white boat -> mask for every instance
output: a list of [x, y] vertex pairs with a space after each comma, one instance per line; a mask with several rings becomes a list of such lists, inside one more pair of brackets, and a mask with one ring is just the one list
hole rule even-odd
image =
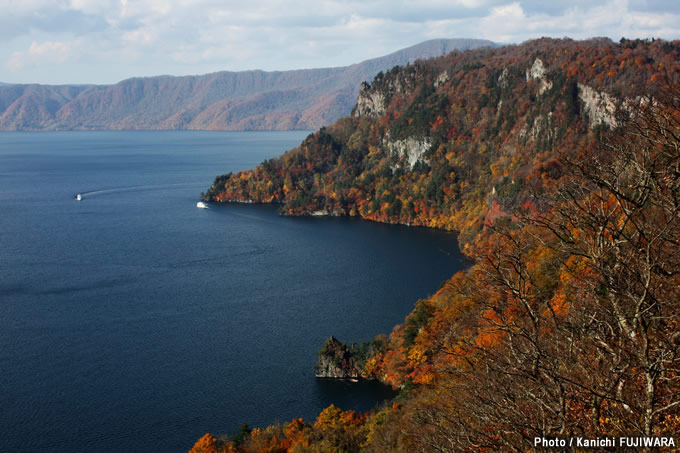
[[79, 192], [78, 194], [76, 194], [75, 198], [77, 201], [81, 201], [82, 200], [82, 196]]
[[208, 207], [204, 202], [200, 201], [198, 203], [197, 201], [196, 207], [199, 208], [203, 209], [207, 209]]

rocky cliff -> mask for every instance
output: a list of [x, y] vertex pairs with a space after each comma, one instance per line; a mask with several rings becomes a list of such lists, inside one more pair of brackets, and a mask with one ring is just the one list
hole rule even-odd
[[360, 375], [360, 370], [353, 355], [349, 350], [346, 345], [331, 336], [325, 343], [319, 355], [316, 367], [316, 377], [323, 378], [348, 379], [358, 379]]
[[582, 41], [542, 39], [515, 46], [471, 50], [392, 69], [361, 85], [353, 114], [309, 136], [300, 146], [247, 172], [217, 179], [205, 196], [212, 201], [245, 201], [281, 204], [281, 212], [288, 215], [307, 215], [319, 212], [360, 217], [376, 221], [457, 230], [465, 244], [494, 219], [509, 216], [515, 209], [541, 209], [534, 194], [537, 185], [559, 176], [561, 170], [555, 159], [578, 143], [583, 147], [596, 143], [600, 132], [615, 125], [615, 107], [639, 98], [641, 88], [677, 70], [678, 42], [648, 41], [624, 41], [617, 43], [604, 39]]

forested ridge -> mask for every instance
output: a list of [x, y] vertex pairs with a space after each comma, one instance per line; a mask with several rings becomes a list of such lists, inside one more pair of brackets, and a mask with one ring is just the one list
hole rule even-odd
[[378, 71], [421, 58], [440, 56], [454, 49], [465, 49], [495, 45], [490, 41], [467, 39], [436, 39], [417, 44], [390, 54], [344, 67], [265, 72], [260, 70], [234, 72], [223, 71], [202, 75], [176, 77], [172, 76], [136, 77], [111, 85], [61, 85], [17, 84], [0, 86], [0, 130], [271, 130], [314, 130], [348, 114], [356, 98], [359, 83], [366, 78], [373, 77]]
[[245, 429], [229, 440], [206, 435], [197, 442], [192, 451], [524, 451], [532, 448], [534, 437], [679, 436], [680, 424], [680, 91], [679, 42], [599, 39], [584, 41], [542, 39], [517, 46], [460, 53], [391, 70], [363, 86], [353, 115], [312, 134], [297, 148], [250, 171], [218, 177], [205, 197], [213, 201], [280, 202], [283, 214], [302, 215], [318, 211], [332, 215], [354, 215], [377, 221], [459, 230], [461, 246], [473, 265], [450, 278], [432, 298], [418, 301], [412, 313], [390, 335], [377, 337], [362, 360], [362, 372], [402, 390], [394, 405], [365, 415], [329, 407], [313, 422], [299, 419], [265, 428]]

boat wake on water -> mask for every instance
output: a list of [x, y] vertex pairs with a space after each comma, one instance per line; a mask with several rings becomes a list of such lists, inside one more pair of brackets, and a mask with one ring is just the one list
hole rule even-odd
[[100, 189], [84, 192], [80, 192], [75, 195], [75, 200], [80, 201], [85, 198], [90, 198], [96, 196], [114, 194], [128, 192], [138, 192], [165, 189], [188, 188], [196, 187], [197, 188], [205, 187], [205, 182], [197, 182], [195, 183], [178, 183], [172, 184], [150, 185], [135, 186], [117, 187]]

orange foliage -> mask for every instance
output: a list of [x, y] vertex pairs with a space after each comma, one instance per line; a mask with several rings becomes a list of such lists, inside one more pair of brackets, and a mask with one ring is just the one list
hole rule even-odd
[[218, 443], [217, 439], [213, 436], [211, 434], [207, 433], [196, 442], [190, 451], [190, 453], [218, 453]]
[[[592, 130], [578, 100], [579, 84], [629, 99], [659, 80], [661, 69], [672, 75], [680, 73], [678, 43], [598, 40], [578, 42], [545, 39], [500, 49], [456, 54], [392, 71], [372, 87], [377, 93], [398, 82], [405, 89], [391, 93], [386, 114], [378, 118], [351, 118], [311, 135], [300, 147], [254, 169], [223, 180], [215, 199], [282, 203], [285, 214], [300, 215], [320, 209], [339, 215], [357, 215], [370, 220], [459, 230], [462, 248], [475, 264], [452, 277], [429, 300], [419, 301], [413, 312], [366, 361], [363, 372], [404, 391], [405, 405], [366, 416], [328, 406], [310, 426], [298, 418], [278, 430], [252, 430], [249, 444], [260, 449], [358, 450], [366, 441], [374, 451], [428, 451], [434, 444], [441, 450], [529, 450], [526, 440], [538, 434], [620, 435], [626, 428], [640, 431], [644, 414], [656, 414], [648, 424], [657, 435], [676, 435], [680, 427], [677, 375], [677, 312], [664, 312], [663, 323], [652, 318], [679, 298], [677, 188], [672, 171], [648, 186], [630, 189], [645, 177], [613, 189], [596, 178], [615, 168], [614, 184], [659, 157], [655, 148], [615, 146], [603, 153], [596, 136], [608, 131]], [[434, 144], [414, 167], [387, 144], [424, 133]], [[538, 56], [542, 60], [555, 87], [539, 94], [540, 84], [524, 77]], [[636, 199], [638, 192], [667, 187], [644, 212], [639, 209], [649, 198]], [[217, 451], [219, 441], [207, 434], [196, 443], [194, 451]], [[649, 324], [665, 335], [634, 348]], [[639, 156], [635, 165], [608, 166], [608, 159]], [[645, 399], [640, 398], [653, 384], [654, 372], [667, 379]], [[641, 315], [627, 302], [634, 299], [650, 303]], [[456, 81], [432, 88], [444, 70]], [[654, 167], [647, 176], [650, 180], [676, 164]], [[644, 357], [649, 350], [665, 347], [663, 359]], [[666, 235], [672, 239], [652, 250], [649, 242]], [[665, 405], [644, 413], [639, 407], [663, 401]], [[678, 104], [663, 114], [677, 120]], [[646, 253], [666, 259], [657, 261], [640, 259]], [[670, 226], [655, 232], [655, 224], [665, 222]], [[643, 226], [657, 235], [638, 234]], [[668, 137], [678, 137], [677, 122]], [[594, 164], [602, 166], [593, 174], [587, 173]]]

